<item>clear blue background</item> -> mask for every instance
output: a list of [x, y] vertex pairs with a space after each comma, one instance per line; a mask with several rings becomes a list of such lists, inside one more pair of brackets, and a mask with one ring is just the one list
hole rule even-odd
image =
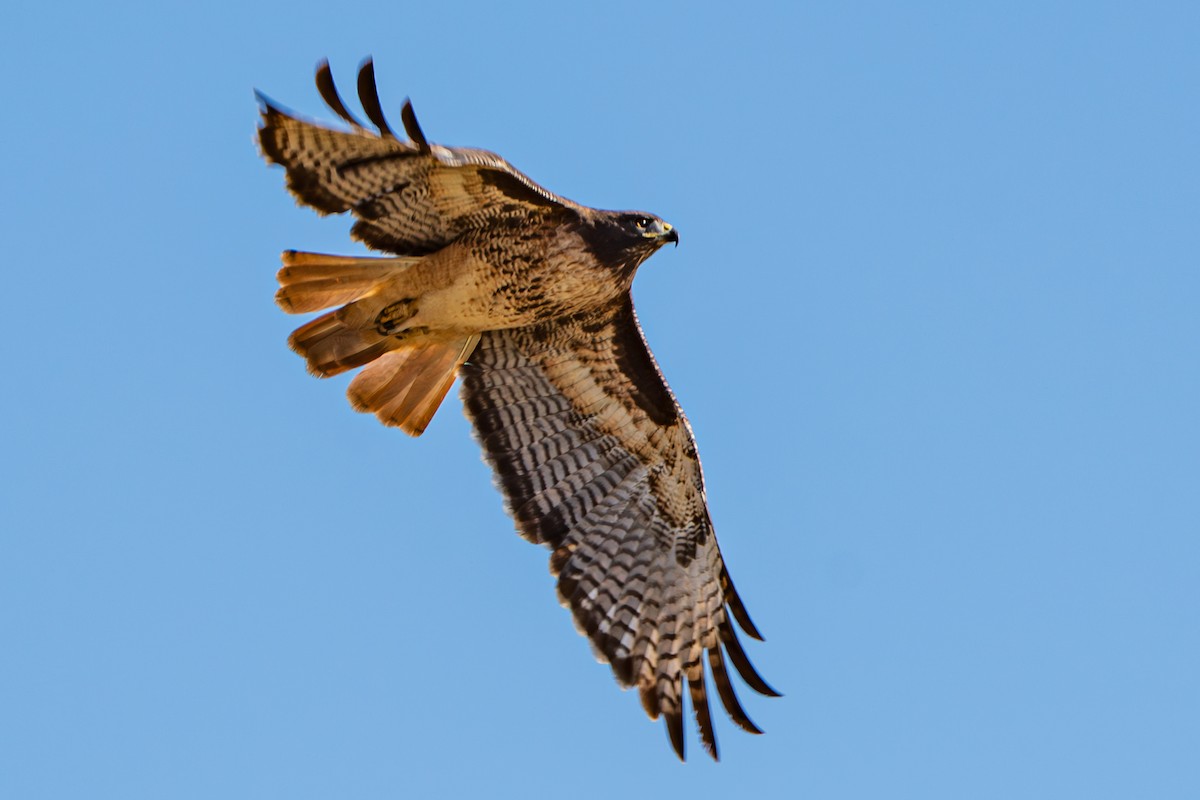
[[[6, 9], [0, 49], [3, 72], [3, 530], [0, 555], [0, 796], [8, 798], [375, 798], [457, 796], [919, 798], [1200, 798], [1200, 6], [1194, 3], [814, 4], [583, 4], [287, 3], [17, 5]], [[680, 227], [683, 242], [645, 265], [634, 290], [650, 344], [698, 432], [717, 529], [733, 575], [767, 641], [747, 647], [783, 700], [740, 694], [766, 736], [753, 738], [717, 721], [724, 762], [713, 766], [689, 731], [690, 763], [680, 766], [632, 693], [620, 693], [556, 603], [544, 552], [517, 539], [454, 398], [415, 442], [349, 410], [342, 379], [316, 382], [284, 344], [294, 320], [271, 302], [280, 249], [352, 252], [347, 221], [296, 208], [254, 149], [255, 86], [302, 113], [330, 119], [310, 82], [315, 62], [326, 55], [347, 87], [362, 56], [374, 53], [383, 102], [393, 115], [410, 95], [431, 140], [494, 149], [551, 189], [593, 206], [650, 209]]]

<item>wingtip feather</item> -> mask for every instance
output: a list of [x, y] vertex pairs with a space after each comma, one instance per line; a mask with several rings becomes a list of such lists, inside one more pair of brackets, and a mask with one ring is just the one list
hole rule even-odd
[[699, 731], [702, 745], [706, 753], [715, 761], [719, 761], [719, 754], [715, 734], [713, 729], [710, 709], [705, 684], [703, 663], [697, 663], [694, 668], [690, 669], [687, 677], [692, 707]]
[[764, 638], [753, 622], [740, 597], [734, 586], [726, 568], [722, 564], [720, 580], [726, 603], [739, 626], [748, 636], [762, 642]]
[[424, 153], [431, 153], [431, 147], [420, 126], [411, 102], [407, 97], [401, 111], [401, 118], [406, 133], [413, 142], [418, 145], [419, 149]]
[[677, 709], [663, 712], [664, 722], [672, 748], [681, 762], [686, 762], [685, 747], [683, 732], [683, 717], [682, 710]]
[[326, 104], [334, 113], [357, 129], [364, 129], [365, 127], [346, 107], [337, 90], [327, 58], [318, 62], [315, 74], [315, 80], [318, 91]]
[[708, 649], [709, 666], [713, 675], [713, 681], [717, 688], [719, 696], [728, 715], [737, 726], [746, 732], [760, 736], [764, 732], [751, 720], [739, 702], [725, 667], [720, 644]]
[[378, 94], [372, 58], [368, 56], [361, 64], [358, 76], [358, 89], [360, 101], [367, 116], [378, 129], [381, 135], [396, 139], [395, 134], [387, 121], [382, 109]]
[[781, 697], [781, 693], [772, 688], [756, 671], [743, 650], [731, 625], [726, 622], [719, 627], [720, 640], [725, 646], [726, 651], [737, 672], [750, 687], [760, 694], [770, 697]]

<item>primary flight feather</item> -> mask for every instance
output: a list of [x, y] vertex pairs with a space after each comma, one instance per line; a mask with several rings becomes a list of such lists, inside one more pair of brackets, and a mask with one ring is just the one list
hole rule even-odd
[[707, 695], [706, 666], [724, 708], [739, 727], [759, 734], [734, 694], [727, 663], [758, 693], [777, 695], [755, 672], [739, 644], [731, 618], [751, 637], [760, 638], [730, 580], [714, 536], [692, 431], [644, 341], [629, 292], [638, 266], [666, 243], [679, 243], [675, 228], [651, 213], [602, 211], [582, 206], [543, 189], [492, 152], [428, 143], [408, 102], [400, 114], [407, 140], [396, 136], [382, 112], [370, 59], [359, 72], [358, 93], [372, 132], [348, 110], [337, 92], [327, 63], [319, 65], [316, 84], [325, 102], [351, 128], [339, 130], [298, 119], [263, 97], [259, 141], [265, 158], [286, 168], [288, 189], [321, 214], [352, 212], [354, 237], [390, 257], [352, 257], [285, 251], [276, 300], [289, 314], [331, 310], [296, 329], [288, 342], [322, 378], [361, 367], [347, 389], [352, 405], [414, 436], [422, 434], [457, 376], [462, 376], [462, 399], [521, 536], [549, 547], [560, 600], [623, 687], [636, 686], [649, 717], [663, 717], [672, 746], [682, 759], [684, 691], [689, 695], [705, 750], [717, 757]]

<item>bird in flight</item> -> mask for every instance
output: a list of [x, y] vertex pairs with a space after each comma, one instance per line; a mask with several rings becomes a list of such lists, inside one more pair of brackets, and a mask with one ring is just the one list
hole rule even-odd
[[635, 687], [650, 718], [662, 717], [674, 752], [684, 759], [683, 708], [686, 688], [705, 751], [718, 758], [709, 707], [706, 670], [730, 719], [747, 732], [760, 733], [736, 697], [727, 664], [758, 694], [779, 696], [752, 668], [732, 625], [761, 640], [734, 587], [716, 542], [692, 430], [645, 343], [630, 296], [633, 277], [643, 261], [680, 236], [671, 225], [649, 212], [599, 210], [579, 205], [541, 187], [494, 153], [428, 142], [408, 101], [401, 110], [402, 139], [383, 116], [370, 58], [358, 73], [358, 96], [373, 131], [350, 112], [338, 94], [327, 61], [319, 64], [315, 79], [322, 98], [349, 128], [326, 127], [294, 116], [261, 94], [260, 148], [265, 159], [286, 169], [287, 186], [298, 201], [322, 214], [353, 213], [352, 237], [389, 256], [365, 257], [284, 251], [276, 301], [287, 313], [325, 312], [293, 331], [288, 343], [320, 378], [362, 367], [347, 388], [352, 406], [416, 437], [424, 431], [457, 376], [467, 414], [521, 537], [548, 547], [559, 599], [622, 687]]

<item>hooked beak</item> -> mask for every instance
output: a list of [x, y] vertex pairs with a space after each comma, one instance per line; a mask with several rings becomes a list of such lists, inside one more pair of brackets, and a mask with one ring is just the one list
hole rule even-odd
[[679, 241], [679, 235], [677, 230], [668, 223], [663, 223], [663, 227], [664, 231], [662, 235], [663, 240], [669, 242], [673, 242], [677, 248]]

